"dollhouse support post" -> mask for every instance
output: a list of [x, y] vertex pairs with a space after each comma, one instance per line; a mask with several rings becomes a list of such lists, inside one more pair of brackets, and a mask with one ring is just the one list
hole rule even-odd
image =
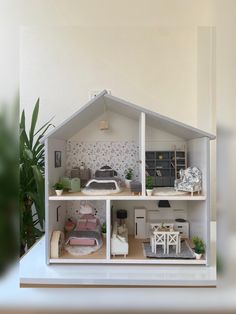
[[110, 247], [111, 231], [111, 202], [110, 200], [106, 200], [106, 259], [109, 260], [110, 260]]
[[145, 136], [146, 120], [146, 116], [144, 112], [142, 112], [140, 113], [139, 124], [139, 149], [140, 165], [139, 169], [140, 173], [140, 180], [142, 184], [142, 195], [145, 196], [146, 194], [146, 189], [145, 184], [146, 186], [145, 167]]

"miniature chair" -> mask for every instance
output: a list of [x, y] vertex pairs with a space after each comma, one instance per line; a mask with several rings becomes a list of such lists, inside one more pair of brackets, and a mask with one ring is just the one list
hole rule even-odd
[[180, 191], [191, 192], [191, 196], [193, 196], [193, 193], [197, 191], [198, 193], [199, 194], [202, 188], [202, 174], [200, 170], [196, 167], [190, 167], [186, 169], [181, 169], [179, 173], [180, 173], [180, 179], [176, 179], [174, 183], [174, 187], [176, 191]]
[[167, 236], [166, 245], [167, 254], [169, 254], [169, 246], [176, 246], [176, 254], [180, 253], [180, 241], [179, 232], [167, 232]]
[[154, 251], [154, 232], [157, 232], [161, 225], [160, 223], [156, 223], [158, 224], [153, 224], [151, 229], [150, 232], [150, 243], [152, 251], [153, 253]]
[[153, 239], [154, 247], [154, 252], [156, 255], [156, 249], [157, 245], [161, 245], [163, 247], [164, 255], [166, 252], [166, 234], [168, 233], [164, 232], [154, 231], [154, 241]]

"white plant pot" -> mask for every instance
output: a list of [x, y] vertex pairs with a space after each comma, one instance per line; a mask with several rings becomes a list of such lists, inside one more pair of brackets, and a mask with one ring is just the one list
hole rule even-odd
[[195, 252], [194, 253], [197, 260], [200, 260], [202, 256], [202, 254], [199, 254]]
[[57, 196], [61, 196], [63, 192], [63, 190], [55, 190]]
[[152, 196], [152, 194], [153, 190], [151, 189], [146, 189], [147, 195], [148, 196]]
[[126, 187], [130, 189], [130, 184], [132, 180], [125, 179], [125, 183]]

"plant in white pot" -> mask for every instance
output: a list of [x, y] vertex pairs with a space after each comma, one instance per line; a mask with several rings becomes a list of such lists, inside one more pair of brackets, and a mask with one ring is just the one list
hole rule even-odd
[[104, 222], [101, 227], [101, 231], [104, 238], [106, 238], [106, 223]]
[[133, 170], [132, 168], [128, 168], [128, 170], [126, 170], [125, 180], [125, 184], [127, 188], [130, 188], [130, 182], [132, 181], [133, 175]]
[[196, 236], [192, 238], [192, 241], [194, 245], [194, 252], [197, 260], [200, 260], [202, 256], [205, 252], [205, 246], [202, 239]]
[[53, 187], [55, 191], [57, 196], [58, 196], [62, 195], [64, 186], [63, 185], [61, 182], [56, 182]]
[[149, 176], [147, 176], [146, 179], [146, 188], [147, 196], [151, 196], [153, 191], [153, 177]]

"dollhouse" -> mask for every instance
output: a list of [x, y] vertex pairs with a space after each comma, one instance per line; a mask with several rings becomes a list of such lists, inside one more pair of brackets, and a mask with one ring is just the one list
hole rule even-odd
[[[162, 264], [209, 264], [210, 240], [210, 191], [209, 187], [210, 147], [210, 140], [216, 139], [214, 135], [205, 132], [125, 101], [103, 91], [87, 103], [68, 119], [45, 136], [42, 141], [45, 145], [45, 193], [46, 215], [45, 221], [46, 237], [46, 263], [52, 263]], [[204, 247], [204, 254], [197, 259], [192, 239], [197, 238], [202, 240]], [[63, 192], [57, 194], [53, 188], [59, 182], [63, 187]]]

